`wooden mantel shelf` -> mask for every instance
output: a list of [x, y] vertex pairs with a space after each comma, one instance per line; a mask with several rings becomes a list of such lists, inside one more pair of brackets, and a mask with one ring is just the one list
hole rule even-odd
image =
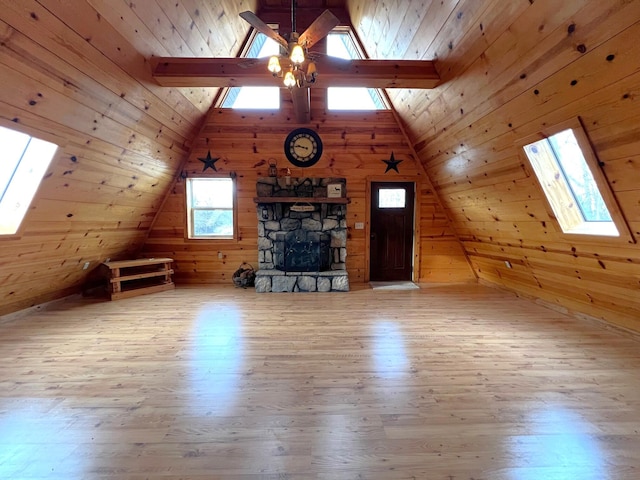
[[342, 197], [335, 198], [323, 197], [274, 197], [254, 197], [254, 202], [259, 204], [282, 203], [316, 203], [339, 204], [349, 204], [351, 199]]

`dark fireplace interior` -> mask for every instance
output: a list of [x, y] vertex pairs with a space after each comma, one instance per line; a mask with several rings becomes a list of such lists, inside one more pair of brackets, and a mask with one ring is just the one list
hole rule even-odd
[[302, 228], [294, 231], [277, 233], [274, 244], [275, 266], [276, 269], [287, 272], [301, 272], [324, 271], [331, 269], [331, 258], [330, 235], [326, 233], [302, 230]]

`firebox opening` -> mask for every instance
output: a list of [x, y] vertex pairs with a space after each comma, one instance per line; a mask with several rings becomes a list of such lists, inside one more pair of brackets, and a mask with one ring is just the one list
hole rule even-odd
[[302, 272], [323, 271], [330, 270], [331, 262], [330, 235], [326, 233], [305, 231], [300, 229], [294, 231], [283, 233], [284, 232], [277, 233], [274, 246], [275, 260], [275, 268], [282, 271], [289, 272]]

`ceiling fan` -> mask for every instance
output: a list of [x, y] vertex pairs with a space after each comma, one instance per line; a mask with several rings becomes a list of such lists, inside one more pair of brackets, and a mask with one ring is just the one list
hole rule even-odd
[[[315, 83], [317, 75], [317, 70], [314, 59], [308, 57], [310, 48], [327, 35], [340, 24], [340, 20], [327, 9], [301, 34], [297, 33], [296, 22], [296, 12], [297, 4], [296, 0], [291, 1], [291, 32], [286, 40], [271, 28], [251, 11], [240, 12], [240, 17], [249, 23], [256, 31], [260, 32], [280, 45], [282, 55], [273, 56], [269, 59], [268, 70], [276, 77], [284, 77], [284, 85], [289, 88], [296, 86], [300, 88], [307, 83]], [[306, 72], [302, 70], [305, 63], [307, 63]], [[281, 65], [282, 61], [286, 62], [284, 70]]]
[[[285, 38], [271, 28], [254, 13], [250, 11], [241, 12], [240, 16], [256, 30], [277, 42], [281, 50], [281, 55], [267, 59], [252, 59], [249, 66], [248, 59], [240, 57], [224, 58], [184, 57], [151, 57], [153, 78], [162, 86], [177, 87], [218, 87], [273, 86], [280, 83], [272, 77], [283, 77], [285, 86], [290, 90], [297, 120], [301, 123], [310, 123], [310, 103], [309, 86], [328, 87], [409, 88], [428, 89], [437, 86], [440, 79], [431, 60], [382, 60], [374, 59], [344, 60], [322, 55], [309, 55], [309, 49], [333, 30], [341, 21], [327, 9], [300, 35], [296, 28], [296, 0], [292, 0], [291, 11], [292, 32]], [[264, 65], [265, 69], [247, 68], [256, 65]], [[264, 75], [268, 69], [273, 75]]]

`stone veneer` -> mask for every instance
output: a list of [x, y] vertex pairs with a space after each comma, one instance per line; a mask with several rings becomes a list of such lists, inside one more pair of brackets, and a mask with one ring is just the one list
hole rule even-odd
[[[349, 291], [348, 275], [346, 269], [347, 241], [346, 204], [337, 204], [322, 202], [327, 195], [327, 184], [342, 183], [343, 195], [346, 195], [346, 180], [342, 178], [291, 178], [287, 181], [285, 177], [270, 177], [259, 179], [257, 185], [257, 197], [288, 197], [287, 201], [272, 203], [261, 203], [257, 199], [258, 235], [259, 255], [255, 284], [256, 292], [316, 292]], [[290, 232], [299, 229], [322, 232], [330, 234], [331, 262], [330, 269], [326, 271], [308, 272], [287, 272], [276, 269], [274, 262], [274, 250], [276, 234]], [[294, 204], [314, 206], [313, 211], [296, 212], [290, 209]], [[291, 197], [300, 198], [299, 202], [290, 202]]]

